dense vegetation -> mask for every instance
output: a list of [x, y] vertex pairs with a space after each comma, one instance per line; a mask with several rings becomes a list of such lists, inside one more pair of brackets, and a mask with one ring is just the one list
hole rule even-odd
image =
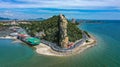
[[85, 34], [90, 38], [91, 37], [88, 32], [84, 31]]
[[[51, 42], [57, 43], [58, 41], [58, 22], [59, 16], [54, 16], [50, 18], [49, 18], [46, 20], [44, 20], [40, 22], [31, 22], [31, 24], [20, 24], [21, 27], [27, 30], [27, 31], [31, 36], [35, 36], [36, 33], [44, 30], [44, 32], [46, 36], [42, 37], [42, 38]], [[69, 40], [71, 42], [73, 42], [80, 39], [81, 37], [82, 39], [82, 34], [80, 29], [78, 28], [76, 24], [69, 22], [67, 27]]]
[[3, 26], [2, 22], [1, 24], [0, 22], [0, 27]]
[[78, 28], [76, 24], [68, 22], [70, 23], [68, 23], [68, 27], [67, 32], [69, 33], [67, 33], [70, 41], [73, 42], [80, 39], [81, 37], [82, 39], [82, 33], [80, 29]]
[[0, 24], [1, 27], [3, 25], [1, 24]]

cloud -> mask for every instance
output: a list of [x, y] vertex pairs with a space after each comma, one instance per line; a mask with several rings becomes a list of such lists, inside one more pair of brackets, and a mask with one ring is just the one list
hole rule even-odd
[[3, 1], [4, 0], [0, 1], [0, 4], [1, 8], [49, 8], [47, 7], [52, 8], [60, 8], [71, 9], [78, 8], [76, 9], [83, 8], [88, 8], [86, 9], [94, 8], [99, 7], [97, 8], [102, 7], [118, 7], [116, 8], [120, 7], [120, 1], [118, 0], [7, 0]]
[[[53, 15], [59, 15], [57, 14], [61, 13], [65, 14], [68, 17], [83, 18], [83, 19], [85, 18], [96, 19], [94, 18], [99, 19], [113, 19], [111, 18], [116, 19], [114, 18], [120, 19], [119, 16], [120, 18], [120, 1], [118, 0], [0, 0], [0, 16], [3, 16], [15, 18], [23, 18], [21, 19], [28, 18], [45, 17], [49, 17]], [[104, 17], [101, 17], [102, 16]]]

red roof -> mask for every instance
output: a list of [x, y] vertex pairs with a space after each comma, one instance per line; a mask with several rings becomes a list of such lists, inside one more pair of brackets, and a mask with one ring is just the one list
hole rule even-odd
[[27, 37], [27, 35], [25, 34], [20, 34], [17, 36], [22, 37]]

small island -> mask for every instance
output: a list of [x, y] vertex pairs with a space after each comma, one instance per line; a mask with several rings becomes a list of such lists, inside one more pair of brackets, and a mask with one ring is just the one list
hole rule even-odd
[[[78, 28], [79, 23], [76, 22], [75, 19], [71, 21], [66, 19], [66, 18], [63, 14], [59, 14], [61, 15], [54, 16], [47, 19], [46, 19], [39, 21], [28, 21], [30, 22], [17, 21], [17, 24], [15, 20], [9, 24], [9, 23], [3, 25], [8, 32], [9, 30], [8, 34], [4, 35], [5, 36], [0, 38], [14, 38], [14, 39], [22, 41], [26, 43], [32, 47], [34, 47], [37, 53], [39, 54], [53, 56], [68, 56], [75, 55], [81, 52], [82, 52], [88, 48], [95, 46], [96, 40], [92, 35], [85, 31]], [[5, 30], [1, 30], [1, 32], [5, 32]], [[5, 33], [0, 33], [3, 34]], [[2, 27], [2, 24], [1, 25]]]

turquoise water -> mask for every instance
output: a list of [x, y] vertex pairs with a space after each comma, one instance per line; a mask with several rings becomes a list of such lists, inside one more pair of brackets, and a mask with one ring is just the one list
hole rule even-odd
[[13, 40], [0, 40], [0, 67], [120, 67], [120, 34], [119, 36], [120, 30], [120, 23], [116, 23], [119, 22], [120, 22], [120, 21], [111, 21], [113, 22], [108, 21], [107, 22], [98, 24], [97, 22], [96, 24], [90, 23], [86, 23], [81, 25], [80, 28], [87, 31], [93, 35], [94, 35], [97, 40], [97, 46], [91, 48], [86, 50], [83, 52], [77, 55], [72, 56], [68, 57], [56, 57], [40, 55], [36, 53], [35, 52], [33, 49], [26, 45], [18, 43], [14, 43]]

